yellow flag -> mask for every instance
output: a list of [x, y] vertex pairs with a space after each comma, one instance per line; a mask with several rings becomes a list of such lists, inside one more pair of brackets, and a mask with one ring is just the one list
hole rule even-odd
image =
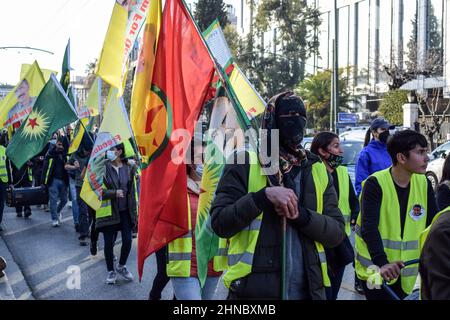
[[44, 78], [37, 62], [35, 61], [25, 75], [9, 94], [0, 102], [0, 123], [2, 128], [23, 120], [30, 114], [37, 97], [45, 84]]
[[[50, 78], [51, 74], [57, 75], [58, 73], [58, 72], [53, 70], [47, 69], [41, 69], [42, 75], [43, 73], [44, 81], [47, 82]], [[23, 79], [28, 71], [33, 65], [31, 64], [22, 64], [21, 68], [20, 79]]]
[[89, 111], [91, 116], [95, 116], [99, 114], [99, 107], [101, 99], [101, 79], [98, 77], [96, 77], [88, 93], [87, 99], [86, 102], [86, 107], [87, 107]]
[[247, 115], [250, 120], [254, 118], [265, 111], [265, 103], [264, 101], [250, 83], [239, 67], [234, 62], [234, 68], [230, 77], [230, 82], [233, 88], [240, 103]]
[[85, 129], [84, 129], [88, 124], [90, 119], [88, 118], [84, 118], [79, 120], [82, 124], [83, 125], [79, 124], [78, 127], [78, 129], [75, 135], [75, 136], [71, 142], [71, 144], [69, 148], [68, 154], [71, 154], [77, 151], [79, 147], [85, 132]]
[[97, 210], [101, 207], [103, 183], [103, 179], [105, 171], [105, 152], [118, 144], [124, 143], [131, 138], [131, 130], [122, 98], [118, 98], [118, 89], [112, 87], [109, 93], [105, 109], [103, 118], [91, 155], [86, 172], [80, 196], [92, 209]]
[[[142, 150], [152, 150], [151, 146], [153, 139], [148, 138], [150, 134], [146, 132], [146, 122], [148, 110], [147, 107], [150, 103], [151, 95], [150, 89], [152, 80], [153, 70], [156, 51], [156, 46], [160, 28], [162, 5], [160, 0], [152, 0], [148, 11], [145, 29], [134, 80], [132, 96], [131, 101], [130, 120], [138, 147], [143, 146]], [[143, 154], [144, 161], [148, 155]]]
[[106, 34], [102, 51], [100, 57], [96, 72], [100, 77], [112, 86], [119, 89], [118, 94], [122, 95], [123, 89], [124, 76], [127, 70], [127, 64], [129, 55], [132, 50], [138, 34], [145, 21], [149, 7], [154, 0], [146, 0], [120, 1], [116, 0], [113, 10], [109, 26]]

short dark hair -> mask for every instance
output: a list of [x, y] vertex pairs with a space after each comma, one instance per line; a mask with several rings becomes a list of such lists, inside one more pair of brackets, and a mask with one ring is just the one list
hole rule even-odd
[[315, 154], [319, 156], [319, 149], [321, 148], [325, 150], [331, 143], [335, 138], [339, 138], [340, 137], [336, 134], [331, 132], [319, 132], [314, 138], [311, 145], [310, 151]]
[[424, 136], [418, 132], [411, 130], [403, 130], [395, 133], [392, 137], [387, 144], [387, 150], [392, 160], [393, 165], [396, 165], [398, 163], [397, 158], [397, 154], [400, 153], [409, 158], [409, 151], [413, 150], [418, 145], [424, 148], [428, 146], [428, 142]]
[[447, 180], [450, 180], [450, 154], [447, 154], [446, 159], [444, 163], [443, 168], [441, 180], [441, 184], [442, 183]]

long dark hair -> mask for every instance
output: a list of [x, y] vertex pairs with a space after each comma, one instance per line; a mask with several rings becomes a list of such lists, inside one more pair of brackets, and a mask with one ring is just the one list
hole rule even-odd
[[310, 151], [315, 154], [319, 156], [319, 149], [321, 148], [324, 150], [328, 149], [327, 148], [332, 142], [335, 138], [339, 138], [339, 136], [334, 133], [330, 132], [319, 132], [314, 138], [311, 145]]
[[441, 183], [442, 183], [447, 180], [450, 180], [450, 155], [449, 153], [446, 157], [446, 159], [443, 166], [443, 170], [441, 179]]
[[365, 147], [369, 144], [371, 140], [371, 136], [372, 132], [371, 128], [369, 128], [366, 133], [364, 141], [364, 147]]

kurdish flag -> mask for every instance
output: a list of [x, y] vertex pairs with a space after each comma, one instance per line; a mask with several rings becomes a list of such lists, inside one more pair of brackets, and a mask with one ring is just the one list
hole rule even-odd
[[100, 77], [96, 77], [88, 93], [86, 104], [91, 116], [93, 117], [99, 114], [101, 107], [102, 86], [102, 82]]
[[17, 168], [21, 168], [24, 163], [40, 152], [51, 138], [52, 134], [57, 130], [78, 119], [76, 112], [66, 94], [54, 75], [51, 75], [50, 79], [42, 90], [38, 97], [28, 118], [24, 121], [19, 129], [13, 136], [11, 141], [6, 150], [7, 157], [14, 163]]
[[[53, 74], [57, 75], [58, 73], [58, 72], [53, 70], [47, 69], [42, 69], [42, 68], [40, 69], [43, 75], [45, 83], [50, 79], [51, 74]], [[21, 69], [20, 75], [20, 79], [23, 79], [28, 71], [33, 65], [34, 64], [22, 64]]]
[[153, 117], [149, 113], [153, 112], [157, 109], [150, 109], [149, 106], [152, 94], [151, 87], [154, 63], [157, 46], [156, 47], [161, 21], [161, 13], [162, 7], [161, 0], [153, 0], [150, 5], [150, 8], [148, 12], [144, 34], [134, 80], [131, 104], [130, 120], [139, 150], [141, 154], [143, 163], [148, 165], [149, 156], [157, 146], [153, 144], [154, 135], [151, 131], [150, 123], [145, 119], [153, 120]]
[[60, 82], [62, 87], [65, 92], [67, 92], [70, 82], [70, 39], [69, 39], [66, 47], [62, 65], [62, 70]]
[[192, 136], [196, 122], [208, 92], [214, 72], [214, 65], [203, 39], [182, 0], [166, 0], [159, 36], [151, 90], [151, 95], [146, 122], [149, 133], [153, 138], [153, 143], [156, 147], [148, 157], [149, 165], [142, 171], [140, 197], [139, 218], [138, 257], [138, 271], [141, 279], [145, 259], [151, 254], [173, 240], [188, 233], [187, 181], [185, 164], [173, 161], [172, 153], [184, 160], [184, 152], [177, 152], [180, 142], [184, 143], [186, 151], [190, 141], [180, 141], [179, 129], [183, 129]]
[[118, 98], [118, 88], [111, 87], [108, 97], [102, 123], [101, 124], [99, 130], [89, 161], [80, 196], [92, 209], [97, 210], [101, 207], [103, 188], [102, 188], [105, 171], [105, 159], [104, 155], [106, 151], [119, 144], [124, 143], [132, 136], [131, 131], [122, 97]]
[[38, 96], [45, 84], [44, 78], [37, 62], [35, 61], [28, 70], [24, 76], [16, 86], [0, 103], [0, 127], [6, 127], [24, 120], [30, 113]]

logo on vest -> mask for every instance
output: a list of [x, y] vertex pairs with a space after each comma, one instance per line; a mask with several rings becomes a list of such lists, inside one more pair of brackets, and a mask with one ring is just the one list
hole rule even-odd
[[411, 210], [410, 211], [410, 216], [414, 221], [418, 221], [424, 217], [425, 215], [425, 209], [419, 204], [415, 204]]

